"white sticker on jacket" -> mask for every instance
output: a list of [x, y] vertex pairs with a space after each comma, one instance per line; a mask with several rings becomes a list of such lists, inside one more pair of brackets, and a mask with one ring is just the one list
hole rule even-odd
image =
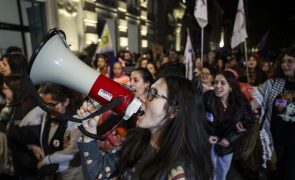
[[214, 121], [214, 117], [212, 113], [206, 112], [206, 116], [208, 121], [213, 122]]

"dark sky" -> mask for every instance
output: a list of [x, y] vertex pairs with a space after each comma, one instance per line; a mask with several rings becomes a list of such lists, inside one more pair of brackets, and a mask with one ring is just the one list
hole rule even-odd
[[[264, 47], [264, 51], [272, 52], [277, 53], [283, 48], [290, 46], [291, 44], [295, 44], [295, 8], [293, 0], [244, 0], [246, 19], [248, 37], [247, 42], [249, 47], [254, 47], [261, 42], [262, 37], [268, 34], [266, 40]], [[216, 1], [220, 6], [224, 13], [222, 17], [233, 23], [234, 21], [238, 3], [239, 0], [208, 0], [206, 1], [212, 4], [212, 1]], [[195, 0], [187, 0], [187, 10], [191, 13], [193, 13], [193, 7], [195, 3]]]
[[[248, 39], [250, 45], [254, 45], [259, 43], [264, 35], [268, 34], [264, 48], [265, 50], [278, 52], [282, 48], [295, 44], [295, 13], [293, 0], [244, 0], [246, 16]], [[224, 17], [227, 18], [233, 18], [234, 20], [238, 0], [217, 0], [225, 12]]]

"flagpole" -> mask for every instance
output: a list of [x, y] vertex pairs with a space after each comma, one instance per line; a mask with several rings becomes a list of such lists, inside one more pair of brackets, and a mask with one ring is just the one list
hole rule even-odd
[[201, 67], [203, 67], [203, 61], [204, 63], [203, 58], [203, 48], [204, 34], [204, 28], [201, 28]]
[[244, 48], [245, 52], [246, 66], [246, 70], [247, 80], [248, 84], [250, 82], [249, 79], [249, 71], [248, 62], [247, 47], [246, 38], [244, 42], [244, 46], [245, 50]]

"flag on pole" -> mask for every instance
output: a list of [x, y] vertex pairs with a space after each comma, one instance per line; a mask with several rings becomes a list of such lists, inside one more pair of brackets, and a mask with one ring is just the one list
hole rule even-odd
[[247, 37], [246, 26], [245, 16], [244, 9], [243, 0], [239, 0], [237, 11], [236, 15], [235, 20], [234, 28], [231, 41], [231, 47], [234, 48], [242, 42], [244, 42], [245, 41]]
[[109, 28], [106, 22], [101, 36], [100, 41], [96, 50], [96, 54], [104, 53], [109, 52], [115, 51], [113, 47], [111, 38]]
[[269, 30], [268, 30], [261, 39], [260, 42], [256, 45], [256, 49], [257, 47], [261, 52], [263, 50], [267, 42], [269, 34]]
[[189, 30], [187, 34], [187, 38], [186, 45], [184, 55], [184, 62], [186, 69], [186, 78], [190, 80], [192, 80], [193, 76], [193, 60], [194, 54], [192, 45], [189, 33]]
[[201, 28], [203, 28], [207, 25], [208, 21], [207, 8], [207, 0], [196, 0], [194, 12], [194, 15], [197, 21]]

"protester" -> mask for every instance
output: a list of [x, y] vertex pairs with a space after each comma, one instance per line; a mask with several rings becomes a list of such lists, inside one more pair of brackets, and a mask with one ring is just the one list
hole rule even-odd
[[[7, 144], [1, 144], [2, 147], [8, 146], [9, 149], [7, 159], [8, 157], [7, 166], [8, 171], [7, 174], [11, 174], [15, 175], [18, 179], [28, 179], [32, 180], [37, 179], [37, 171], [36, 160], [33, 155], [26, 147], [22, 142], [15, 141], [14, 137], [19, 131], [18, 127], [21, 120], [28, 112], [36, 106], [32, 100], [26, 93], [23, 88], [21, 84], [22, 74], [11, 74], [4, 77], [4, 81], [2, 91], [5, 97], [5, 106], [1, 112], [1, 120], [4, 126], [3, 130], [7, 138]], [[33, 135], [25, 134], [25, 135], [30, 137], [30, 140], [34, 141], [37, 136]], [[19, 138], [25, 138], [23, 136]]]
[[202, 67], [201, 78], [203, 92], [205, 92], [209, 90], [212, 90], [213, 88], [214, 76], [215, 78], [216, 72], [213, 66], [209, 64], [205, 63], [207, 64], [204, 64], [203, 69]]
[[110, 76], [110, 67], [108, 63], [107, 58], [105, 55], [99, 54], [99, 56], [98, 54], [93, 62], [93, 65], [94, 69], [95, 69], [100, 73], [108, 77]]
[[295, 80], [295, 46], [291, 46], [282, 53], [281, 59], [276, 69], [276, 74], [273, 78], [268, 80], [257, 88], [253, 93], [254, 100], [252, 102], [253, 109], [261, 108], [261, 113], [260, 117], [262, 122], [262, 129], [260, 133], [263, 149], [263, 158], [264, 162], [262, 166], [266, 167], [266, 162], [272, 158], [273, 149], [275, 152], [277, 161], [276, 165], [277, 169], [277, 174], [275, 179], [288, 180], [295, 179], [295, 143], [294, 139], [295, 133], [295, 119], [293, 115], [291, 118], [286, 118], [291, 111], [294, 111], [294, 106], [289, 104], [294, 104], [295, 100], [295, 88], [294, 84]]
[[125, 84], [129, 84], [130, 78], [130, 77], [124, 74], [123, 67], [121, 63], [122, 62], [117, 61], [115, 62], [114, 62], [112, 70], [113, 72], [113, 79], [115, 82], [119, 82], [118, 83], [123, 85], [123, 84], [127, 85]]
[[[39, 107], [37, 107], [29, 112], [23, 119], [20, 124], [20, 133], [25, 127], [36, 126], [40, 126], [39, 142], [34, 144], [30, 142], [30, 139], [23, 138], [21, 141], [26, 144], [28, 149], [34, 154], [37, 160], [37, 164], [41, 177], [47, 180], [52, 180], [56, 179], [67, 180], [75, 179], [79, 180], [83, 179], [80, 158], [78, 153], [77, 140], [80, 136], [80, 132], [77, 127], [77, 124], [69, 121], [64, 120], [58, 117], [44, 111]], [[66, 115], [72, 116], [75, 112], [81, 103], [82, 99], [81, 95], [75, 92], [74, 92], [63, 86], [54, 84], [45, 84], [40, 91], [44, 102], [50, 109]], [[22, 137], [15, 137], [15, 139], [19, 139]]]
[[2, 56], [0, 63], [0, 74], [4, 75], [2, 76], [7, 76], [11, 74], [22, 74], [26, 73], [27, 68], [28, 64], [28, 63], [27, 59], [21, 54], [18, 53], [14, 54], [7, 54]]
[[154, 79], [154, 81], [157, 77], [157, 71], [158, 71], [156, 67], [155, 63], [151, 62], [148, 62], [146, 67], [152, 75]]
[[[212, 145], [211, 150], [211, 156], [213, 163], [215, 167], [215, 173], [214, 180], [226, 180], [226, 176], [229, 170], [231, 164], [233, 153], [233, 149], [235, 145], [246, 133], [253, 126], [254, 120], [253, 116], [251, 116], [251, 107], [245, 96], [242, 93], [238, 82], [234, 75], [229, 71], [225, 71], [216, 75], [214, 82], [214, 90], [210, 90], [204, 93], [204, 102], [207, 113], [207, 119], [209, 126], [209, 141]], [[240, 127], [244, 128], [240, 132]]]
[[[98, 153], [97, 142], [84, 135], [79, 145], [84, 173], [86, 179], [109, 179], [116, 176], [119, 179], [139, 179], [143, 180], [158, 179], [189, 179], [208, 180], [212, 178], [212, 165], [209, 154], [210, 150], [204, 123], [205, 113], [202, 103], [200, 91], [196, 89], [190, 81], [184, 78], [176, 76], [170, 76], [161, 78], [152, 85], [141, 98], [144, 114], [138, 117], [137, 126], [132, 132], [128, 132], [126, 140], [122, 145], [122, 150], [108, 154], [102, 155]], [[78, 114], [81, 118], [95, 109], [88, 103], [84, 103], [78, 112]], [[85, 128], [92, 133], [96, 133], [96, 122], [98, 118], [94, 118], [83, 124]]]
[[[124, 139], [127, 133], [127, 129], [131, 129], [136, 127], [136, 119], [135, 117], [131, 117], [128, 121], [122, 121], [120, 125], [116, 129], [111, 132], [107, 132], [106, 140], [104, 141], [100, 141], [99, 143], [100, 149], [104, 151], [107, 150], [111, 150], [118, 147]], [[130, 87], [133, 92], [135, 97], [139, 97], [143, 95], [144, 94], [146, 89], [149, 88], [154, 81], [152, 76], [150, 72], [147, 69], [143, 68], [137, 68], [132, 71], [130, 79]], [[101, 117], [99, 121], [99, 124], [106, 120], [111, 114], [113, 112], [107, 111]]]

